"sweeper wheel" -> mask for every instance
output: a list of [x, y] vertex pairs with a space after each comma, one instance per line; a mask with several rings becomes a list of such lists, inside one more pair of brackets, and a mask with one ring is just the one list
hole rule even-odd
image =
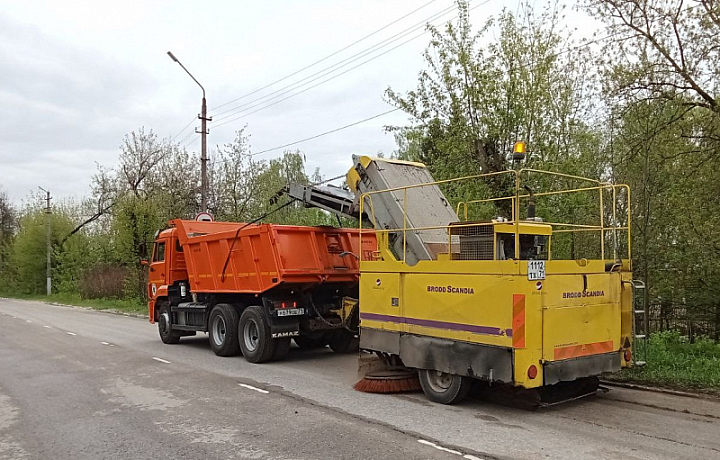
[[424, 393], [431, 401], [442, 404], [456, 404], [466, 397], [472, 385], [472, 380], [468, 377], [447, 373], [430, 369], [420, 369], [419, 376], [421, 386]]

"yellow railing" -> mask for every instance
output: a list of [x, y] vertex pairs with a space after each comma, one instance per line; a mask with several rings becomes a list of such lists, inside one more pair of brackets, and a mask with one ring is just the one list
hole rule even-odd
[[[368, 192], [361, 195], [360, 204], [360, 214], [365, 213], [366, 203], [369, 210], [368, 215], [375, 228], [375, 232], [388, 234], [402, 232], [403, 240], [402, 262], [406, 262], [407, 246], [407, 231], [416, 231], [446, 229], [448, 236], [448, 250], [452, 252], [452, 236], [447, 225], [416, 227], [408, 228], [407, 210], [408, 202], [408, 190], [418, 188], [470, 181], [484, 180], [494, 176], [507, 175], [514, 175], [515, 183], [515, 195], [460, 201], [456, 204], [456, 214], [462, 215], [462, 221], [468, 221], [470, 206], [486, 203], [496, 203], [507, 200], [511, 201], [511, 210], [512, 218], [502, 223], [508, 225], [513, 225], [515, 229], [515, 244], [514, 253], [516, 259], [520, 257], [520, 224], [527, 221], [520, 221], [520, 201], [532, 197], [527, 193], [522, 192], [522, 177], [535, 174], [589, 182], [596, 185], [588, 187], [569, 188], [560, 190], [533, 192], [532, 196], [535, 198], [574, 193], [598, 192], [598, 225], [567, 222], [541, 222], [552, 227], [552, 233], [600, 232], [600, 258], [606, 260], [605, 241], [607, 233], [612, 231], [613, 251], [613, 260], [618, 259], [618, 232], [625, 232], [627, 239], [627, 259], [631, 261], [631, 236], [630, 187], [624, 184], [617, 185], [579, 176], [555, 172], [532, 169], [520, 169], [461, 177], [457, 178]], [[380, 194], [397, 192], [402, 191], [403, 209], [403, 222], [401, 228], [378, 228], [373, 197]], [[625, 216], [626, 222], [622, 223], [618, 221], [618, 191], [625, 191], [624, 201], [627, 209]], [[494, 222], [475, 222], [466, 224], [453, 224], [453, 228], [486, 226], [495, 225]], [[605, 209], [604, 193], [612, 193], [611, 210]], [[612, 221], [608, 226], [605, 217], [607, 211], [611, 211]]]

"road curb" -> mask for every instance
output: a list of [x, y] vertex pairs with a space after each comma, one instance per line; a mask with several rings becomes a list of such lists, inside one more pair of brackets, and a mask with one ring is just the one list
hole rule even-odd
[[648, 386], [646, 385], [600, 379], [600, 383], [603, 385], [612, 386], [630, 389], [652, 392], [684, 397], [699, 399], [716, 400], [714, 401], [720, 400], [720, 397], [712, 394], [687, 392], [679, 390], [675, 390], [659, 387]]
[[87, 306], [76, 305], [60, 303], [61, 302], [41, 301], [42, 302], [49, 305], [60, 306], [65, 307], [76, 308], [110, 314], [124, 316], [139, 318], [149, 318], [147, 314], [126, 312], [110, 308], [104, 309], [100, 309]]

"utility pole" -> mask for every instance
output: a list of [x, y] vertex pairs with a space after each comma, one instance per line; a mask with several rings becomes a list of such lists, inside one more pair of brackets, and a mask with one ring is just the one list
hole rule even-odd
[[207, 136], [209, 133], [207, 126], [207, 121], [212, 121], [212, 117], [207, 117], [207, 110], [205, 89], [198, 81], [170, 51], [166, 52], [172, 60], [180, 65], [183, 69], [200, 87], [203, 93], [201, 111], [198, 117], [201, 121], [201, 130], [195, 132], [201, 134], [201, 212], [207, 212], [207, 191], [208, 187], [207, 172]]
[[50, 191], [46, 190], [41, 187], [37, 187], [46, 193], [46, 207], [45, 211], [46, 217], [46, 242], [47, 246], [46, 257], [46, 289], [47, 297], [51, 295], [52, 282], [51, 279], [51, 238], [52, 234], [51, 221], [51, 196]]
[[[207, 128], [207, 121], [211, 121], [211, 118], [207, 118], [207, 108], [204, 88], [203, 90], [203, 94], [200, 118], [201, 122], [201, 212], [207, 212], [207, 191], [208, 187], [207, 172], [207, 136], [209, 132]], [[196, 133], [198, 132], [196, 128]]]

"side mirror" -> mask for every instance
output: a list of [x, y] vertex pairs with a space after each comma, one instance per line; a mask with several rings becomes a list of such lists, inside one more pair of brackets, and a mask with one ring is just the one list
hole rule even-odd
[[146, 259], [142, 259], [141, 261], [140, 259], [140, 264], [143, 266], [147, 266], [149, 265], [149, 261]]

